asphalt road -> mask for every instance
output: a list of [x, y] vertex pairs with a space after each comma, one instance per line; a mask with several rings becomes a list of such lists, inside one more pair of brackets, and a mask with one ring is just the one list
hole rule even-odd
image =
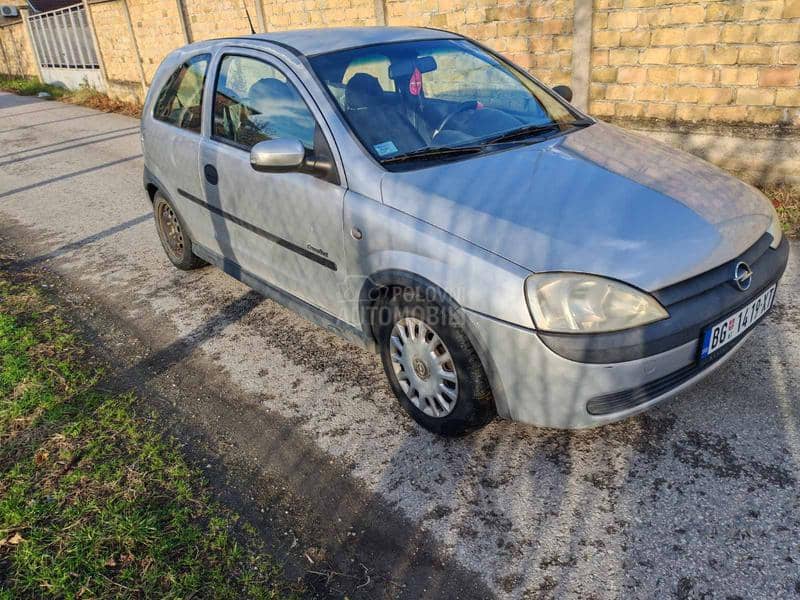
[[205, 389], [221, 397], [237, 392], [257, 402], [256, 420], [288, 419], [308, 445], [347, 470], [348, 481], [424, 532], [461, 573], [470, 573], [498, 597], [586, 597], [774, 598], [800, 595], [800, 307], [800, 245], [795, 243], [774, 311], [732, 360], [695, 388], [637, 418], [600, 429], [575, 433], [545, 430], [497, 420], [476, 435], [457, 440], [438, 439], [415, 426], [398, 407], [385, 384], [378, 359], [330, 335], [270, 301], [254, 298], [244, 286], [211, 268], [185, 274], [171, 268], [159, 245], [141, 186], [142, 163], [136, 120], [77, 107], [0, 94], [0, 221], [10, 231], [18, 262], [44, 266], [93, 295], [122, 326], [133, 325], [158, 348], [170, 340], [194, 343], [192, 350], [230, 380], [231, 389]]

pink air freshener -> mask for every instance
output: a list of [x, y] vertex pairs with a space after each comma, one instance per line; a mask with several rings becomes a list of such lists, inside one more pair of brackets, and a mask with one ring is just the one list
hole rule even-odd
[[409, 85], [409, 90], [410, 94], [418, 97], [422, 89], [422, 75], [419, 69], [415, 68], [410, 78]]

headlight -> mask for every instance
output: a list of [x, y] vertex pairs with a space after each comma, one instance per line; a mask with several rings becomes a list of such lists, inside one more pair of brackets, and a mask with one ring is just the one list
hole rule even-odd
[[772, 237], [772, 241], [769, 246], [774, 249], [778, 248], [782, 240], [782, 229], [779, 217], [776, 210], [773, 207], [773, 215], [772, 220], [767, 231]]
[[530, 310], [537, 329], [550, 332], [575, 333], [592, 333], [618, 331], [654, 322], [669, 317], [667, 311], [651, 296], [625, 284], [597, 276], [574, 273], [543, 273], [531, 275], [526, 281], [526, 295]]

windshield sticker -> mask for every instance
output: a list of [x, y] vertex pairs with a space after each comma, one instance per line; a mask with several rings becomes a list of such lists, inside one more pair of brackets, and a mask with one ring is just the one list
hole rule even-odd
[[409, 83], [409, 91], [411, 95], [418, 96], [422, 89], [422, 75], [419, 68], [415, 68], [410, 78]]
[[394, 153], [398, 151], [396, 145], [391, 141], [386, 141], [373, 146], [374, 150], [381, 156], [385, 156], [388, 154]]

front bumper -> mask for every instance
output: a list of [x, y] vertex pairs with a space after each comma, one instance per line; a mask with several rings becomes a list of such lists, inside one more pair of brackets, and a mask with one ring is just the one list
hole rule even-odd
[[592, 427], [616, 421], [638, 413], [672, 396], [706, 376], [729, 359], [750, 333], [746, 334], [722, 356], [685, 378], [678, 377], [667, 385], [666, 389], [659, 387], [655, 396], [637, 396], [634, 404], [610, 413], [594, 414], [589, 412], [589, 403], [597, 398], [618, 397], [671, 378], [692, 368], [698, 356], [698, 341], [688, 343], [657, 355], [622, 363], [598, 364], [574, 362], [557, 355], [544, 345], [532, 330], [528, 330], [475, 313], [468, 312], [473, 334], [480, 339], [480, 345], [491, 350], [491, 354], [485, 356], [499, 416], [517, 421], [543, 427], [574, 429]]
[[[643, 411], [655, 404], [671, 397], [705, 377], [726, 362], [752, 333], [748, 332], [718, 356], [702, 364], [698, 363], [700, 336], [706, 326], [722, 318], [780, 279], [788, 258], [788, 248], [785, 240], [777, 250], [771, 250], [778, 258], [775, 268], [768, 276], [763, 272], [751, 294], [742, 294], [743, 302], [717, 304], [713, 315], [704, 313], [701, 324], [693, 323], [689, 332], [682, 332], [683, 340], [673, 347], [630, 360], [605, 361], [604, 354], [593, 349], [592, 360], [574, 360], [557, 352], [533, 330], [497, 320], [482, 314], [467, 311], [473, 336], [490, 378], [499, 416], [544, 427], [567, 428], [585, 428], [616, 421]], [[651, 347], [643, 337], [641, 347]], [[608, 356], [619, 354], [609, 348]], [[719, 297], [716, 292], [709, 295], [713, 299]]]

